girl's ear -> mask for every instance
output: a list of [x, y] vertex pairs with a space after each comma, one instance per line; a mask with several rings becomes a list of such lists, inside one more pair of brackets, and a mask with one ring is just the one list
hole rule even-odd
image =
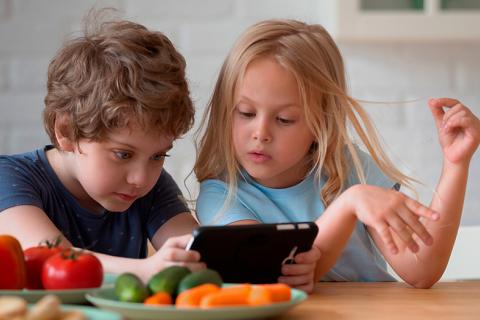
[[56, 119], [54, 128], [55, 132], [55, 136], [57, 141], [58, 146], [61, 151], [72, 152], [74, 151], [75, 142], [71, 139], [71, 129], [68, 115], [59, 115]]

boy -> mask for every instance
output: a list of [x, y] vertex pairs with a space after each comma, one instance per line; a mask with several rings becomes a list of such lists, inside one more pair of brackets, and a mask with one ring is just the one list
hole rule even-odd
[[[182, 199], [180, 191], [171, 177], [162, 167], [174, 140], [187, 131], [193, 123], [194, 111], [185, 76], [185, 61], [166, 36], [158, 32], [153, 32], [138, 24], [126, 21], [104, 23], [86, 31], [84, 36], [70, 41], [57, 54], [49, 65], [44, 115], [44, 125], [53, 145], [24, 154], [0, 157], [0, 234], [10, 234], [18, 238], [24, 248], [34, 246], [44, 239], [52, 239], [61, 233], [64, 238], [62, 245], [88, 249], [100, 259], [106, 272], [120, 273], [130, 271], [145, 279], [170, 264], [182, 264], [194, 270], [204, 267], [197, 252], [184, 250], [192, 230], [197, 224]], [[146, 259], [148, 237], [158, 252]]]

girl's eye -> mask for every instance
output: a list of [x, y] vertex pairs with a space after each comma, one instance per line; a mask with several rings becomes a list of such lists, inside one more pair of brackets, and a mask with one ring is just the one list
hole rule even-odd
[[292, 124], [296, 121], [288, 119], [279, 117], [278, 116], [277, 121], [280, 122], [282, 124], [289, 125], [287, 124]]
[[238, 114], [239, 113], [241, 117], [246, 118], [251, 118], [255, 116], [255, 113], [251, 112], [247, 112], [238, 110]]
[[115, 151], [114, 153], [116, 158], [123, 160], [130, 159], [132, 157], [131, 153], [123, 151]]
[[161, 161], [165, 159], [165, 158], [171, 156], [167, 154], [158, 154], [153, 156], [152, 155], [152, 159], [155, 161]]

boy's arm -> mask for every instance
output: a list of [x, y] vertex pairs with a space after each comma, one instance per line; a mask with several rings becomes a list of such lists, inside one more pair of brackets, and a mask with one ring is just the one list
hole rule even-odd
[[[23, 249], [31, 247], [38, 246], [41, 241], [54, 239], [62, 234], [50, 220], [43, 210], [35, 206], [29, 205], [21, 205], [19, 206], [11, 207], [0, 212], [0, 234], [10, 234], [18, 239]], [[64, 237], [62, 237], [61, 245], [67, 247], [72, 247], [71, 243]]]
[[197, 221], [195, 220], [190, 212], [184, 212], [179, 214], [178, 214], [171, 218], [158, 229], [151, 240], [153, 246], [157, 251], [164, 245], [167, 240], [171, 237], [182, 235], [191, 234], [192, 232], [198, 225]]
[[[160, 250], [152, 256], [145, 259], [137, 259], [113, 256], [89, 251], [94, 254], [100, 259], [105, 272], [114, 273], [132, 272], [138, 275], [146, 282], [151, 275], [170, 265], [177, 264], [184, 265], [194, 270], [205, 267], [203, 263], [198, 262], [200, 258], [198, 252], [184, 250], [191, 236], [189, 234], [181, 236], [173, 237], [173, 234], [178, 235], [185, 233], [191, 233], [191, 228], [194, 224], [190, 220], [186, 214], [181, 214], [177, 219], [173, 218], [166, 222], [157, 232], [154, 237], [156, 243], [158, 246], [162, 240], [164, 244], [159, 246]], [[6, 209], [0, 213], [0, 234], [9, 234], [17, 238], [24, 249], [38, 245], [42, 241], [46, 239], [54, 239], [61, 233], [42, 210], [35, 206], [23, 205]], [[61, 246], [71, 247], [71, 243], [63, 236]], [[178, 231], [170, 233], [170, 226]], [[187, 223], [183, 228], [178, 225], [182, 223]], [[165, 240], [165, 236], [170, 236], [170, 239]]]

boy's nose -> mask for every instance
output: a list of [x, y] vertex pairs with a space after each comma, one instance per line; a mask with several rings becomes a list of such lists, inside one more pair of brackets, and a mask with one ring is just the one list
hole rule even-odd
[[145, 169], [147, 168], [138, 168], [138, 167], [131, 170], [130, 171], [127, 176], [127, 183], [131, 185], [133, 185], [137, 188], [141, 188], [141, 187], [145, 186], [148, 180], [148, 170]]

